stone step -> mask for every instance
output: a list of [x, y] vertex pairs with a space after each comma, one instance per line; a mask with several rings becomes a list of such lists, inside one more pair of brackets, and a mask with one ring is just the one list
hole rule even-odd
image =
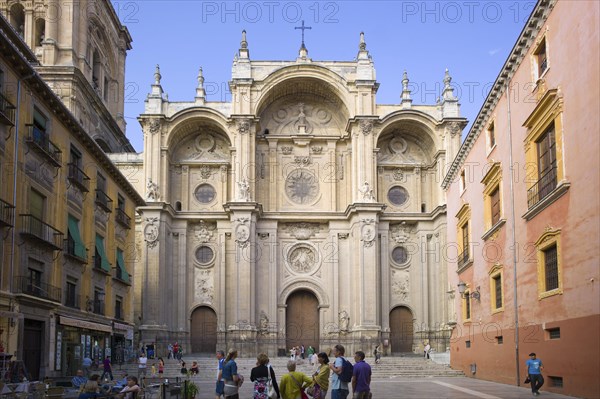
[[[419, 356], [413, 357], [383, 357], [380, 364], [375, 364], [373, 357], [365, 360], [371, 365], [373, 378], [420, 377], [459, 377], [464, 376], [464, 372], [455, 370], [447, 366], [435, 363], [430, 360], [426, 360]], [[214, 378], [216, 373], [216, 358], [203, 355], [196, 356], [192, 354], [183, 357], [188, 370], [194, 360], [198, 362], [199, 374], [196, 378], [209, 380]], [[163, 377], [172, 379], [183, 376], [180, 372], [180, 363], [176, 360], [166, 359]], [[248, 378], [251, 370], [256, 364], [256, 360], [252, 358], [237, 358], [236, 362], [238, 366], [238, 372]], [[287, 372], [287, 363], [289, 359], [281, 357], [270, 359], [276, 375], [281, 375]], [[133, 375], [137, 375], [138, 369], [136, 362], [113, 367], [119, 377], [123, 372]], [[312, 365], [306, 360], [299, 360], [296, 369], [310, 375], [316, 369], [316, 365]], [[147, 376], [150, 377], [152, 364], [156, 363], [153, 358], [148, 360]]]

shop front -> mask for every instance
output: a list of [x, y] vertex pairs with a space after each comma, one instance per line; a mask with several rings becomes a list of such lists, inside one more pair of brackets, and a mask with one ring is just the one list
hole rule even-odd
[[112, 326], [63, 316], [60, 316], [59, 323], [56, 334], [55, 369], [58, 375], [65, 376], [70, 376], [75, 375], [77, 370], [82, 368], [83, 359], [86, 357], [92, 358], [92, 364], [91, 373], [97, 369], [102, 370], [102, 361], [105, 356], [111, 356], [111, 340]]
[[121, 365], [133, 361], [136, 357], [133, 347], [133, 342], [134, 330], [133, 326], [121, 323], [115, 322], [113, 324], [114, 330], [112, 340], [112, 363], [115, 365]]

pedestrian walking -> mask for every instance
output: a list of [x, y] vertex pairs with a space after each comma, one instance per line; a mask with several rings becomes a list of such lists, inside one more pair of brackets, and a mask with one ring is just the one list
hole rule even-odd
[[234, 399], [239, 399], [239, 388], [243, 383], [244, 379], [242, 375], [238, 374], [237, 365], [235, 361], [238, 355], [238, 350], [230, 349], [228, 354], [225, 360], [225, 364], [223, 368], [222, 376], [225, 381], [224, 390], [225, 398]]
[[370, 365], [365, 362], [365, 353], [362, 351], [357, 351], [354, 356], [355, 364], [353, 368], [352, 385], [353, 395], [353, 399], [370, 399], [370, 390], [371, 376], [372, 374]]
[[430, 346], [429, 342], [426, 342], [426, 345], [424, 347], [424, 358], [426, 359], [430, 359], [431, 344]]
[[104, 380], [106, 374], [107, 376], [107, 373], [110, 377], [111, 382], [113, 380], [112, 367], [110, 359], [110, 356], [106, 356], [103, 362], [103, 373], [101, 377], [101, 380]]
[[251, 370], [250, 379], [254, 384], [253, 399], [269, 399], [268, 383], [270, 379], [274, 389], [277, 394], [277, 398], [280, 398], [280, 394], [279, 389], [274, 371], [270, 365], [268, 355], [262, 353], [257, 356], [256, 366]]
[[533, 396], [540, 396], [539, 389], [544, 385], [544, 379], [541, 373], [543, 369], [543, 364], [541, 360], [536, 358], [536, 353], [529, 353], [530, 359], [526, 363], [528, 371], [528, 377], [530, 381], [531, 388]]
[[312, 378], [303, 373], [296, 370], [296, 361], [289, 360], [287, 364], [288, 373], [283, 375], [280, 382], [280, 391], [282, 399], [295, 399], [301, 397], [301, 390], [302, 390], [312, 384]]
[[331, 381], [332, 399], [346, 399], [349, 394], [348, 382], [343, 381], [338, 377], [342, 373], [345, 350], [344, 346], [340, 344], [334, 346], [333, 350], [333, 354], [336, 358], [333, 364], [330, 364], [329, 368], [333, 371]]
[[224, 380], [222, 376], [223, 367], [225, 362], [225, 356], [224, 351], [218, 350], [216, 353], [216, 357], [218, 361], [217, 370], [216, 388], [215, 390], [216, 398], [214, 399], [219, 399], [224, 396]]

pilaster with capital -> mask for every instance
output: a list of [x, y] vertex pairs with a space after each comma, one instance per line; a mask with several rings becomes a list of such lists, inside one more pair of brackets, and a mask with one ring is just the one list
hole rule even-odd
[[[256, 161], [255, 156], [256, 150], [255, 133], [256, 125], [254, 119], [247, 116], [239, 115], [233, 117], [231, 127], [234, 131], [236, 154], [236, 161], [234, 165], [233, 188], [231, 201], [237, 201], [241, 198], [248, 198], [255, 201], [255, 179], [256, 173], [255, 169]], [[248, 191], [248, 196], [244, 195], [240, 190], [242, 190], [241, 182], [246, 182], [249, 184]]]

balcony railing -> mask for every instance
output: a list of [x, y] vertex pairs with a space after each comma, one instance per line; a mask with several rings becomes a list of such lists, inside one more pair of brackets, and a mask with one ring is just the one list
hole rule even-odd
[[110, 274], [110, 270], [111, 266], [108, 262], [106, 263], [104, 268], [103, 269], [102, 257], [98, 256], [93, 256], [93, 264], [94, 270], [98, 271], [105, 274]]
[[131, 219], [125, 212], [125, 211], [119, 208], [116, 208], [116, 213], [115, 218], [117, 222], [127, 229], [131, 228], [130, 222], [131, 224]]
[[80, 295], [73, 295], [71, 296], [67, 295], [65, 299], [65, 301], [64, 305], [71, 308], [80, 309], [81, 299]]
[[26, 140], [32, 147], [37, 152], [46, 158], [57, 167], [60, 167], [62, 163], [62, 153], [58, 146], [55, 145], [49, 138], [47, 133], [33, 125], [27, 125], [29, 131]]
[[15, 207], [4, 201], [0, 199], [0, 227], [5, 226], [14, 226], [14, 211]]
[[63, 246], [63, 233], [46, 223], [32, 215], [28, 214], [21, 214], [21, 234], [32, 238], [47, 246], [48, 246], [55, 250], [62, 250]]
[[527, 195], [528, 201], [528, 208], [532, 207], [538, 203], [555, 189], [557, 185], [557, 168], [553, 167], [547, 171], [540, 178], [528, 191]]
[[112, 205], [113, 201], [112, 200], [104, 191], [100, 189], [96, 189], [96, 193], [95, 200], [96, 204], [105, 210], [106, 212], [111, 213], [112, 211]]
[[49, 300], [61, 303], [61, 289], [57, 287], [39, 281], [33, 280], [27, 276], [17, 276], [15, 279], [15, 292], [34, 296], [40, 298]]
[[[81, 263], [86, 264], [88, 263], [88, 249], [78, 244], [74, 240], [70, 238], [64, 239], [64, 254]], [[81, 256], [85, 254], [85, 257]]]
[[469, 262], [470, 258], [469, 250], [468, 245], [466, 248], [458, 257], [457, 265], [459, 269], [466, 265]]
[[89, 192], [89, 183], [90, 179], [76, 164], [70, 163], [68, 165], [68, 180], [77, 187], [83, 192]]
[[16, 108], [6, 97], [3, 93], [0, 93], [0, 122], [8, 125], [15, 126], [15, 112]]

